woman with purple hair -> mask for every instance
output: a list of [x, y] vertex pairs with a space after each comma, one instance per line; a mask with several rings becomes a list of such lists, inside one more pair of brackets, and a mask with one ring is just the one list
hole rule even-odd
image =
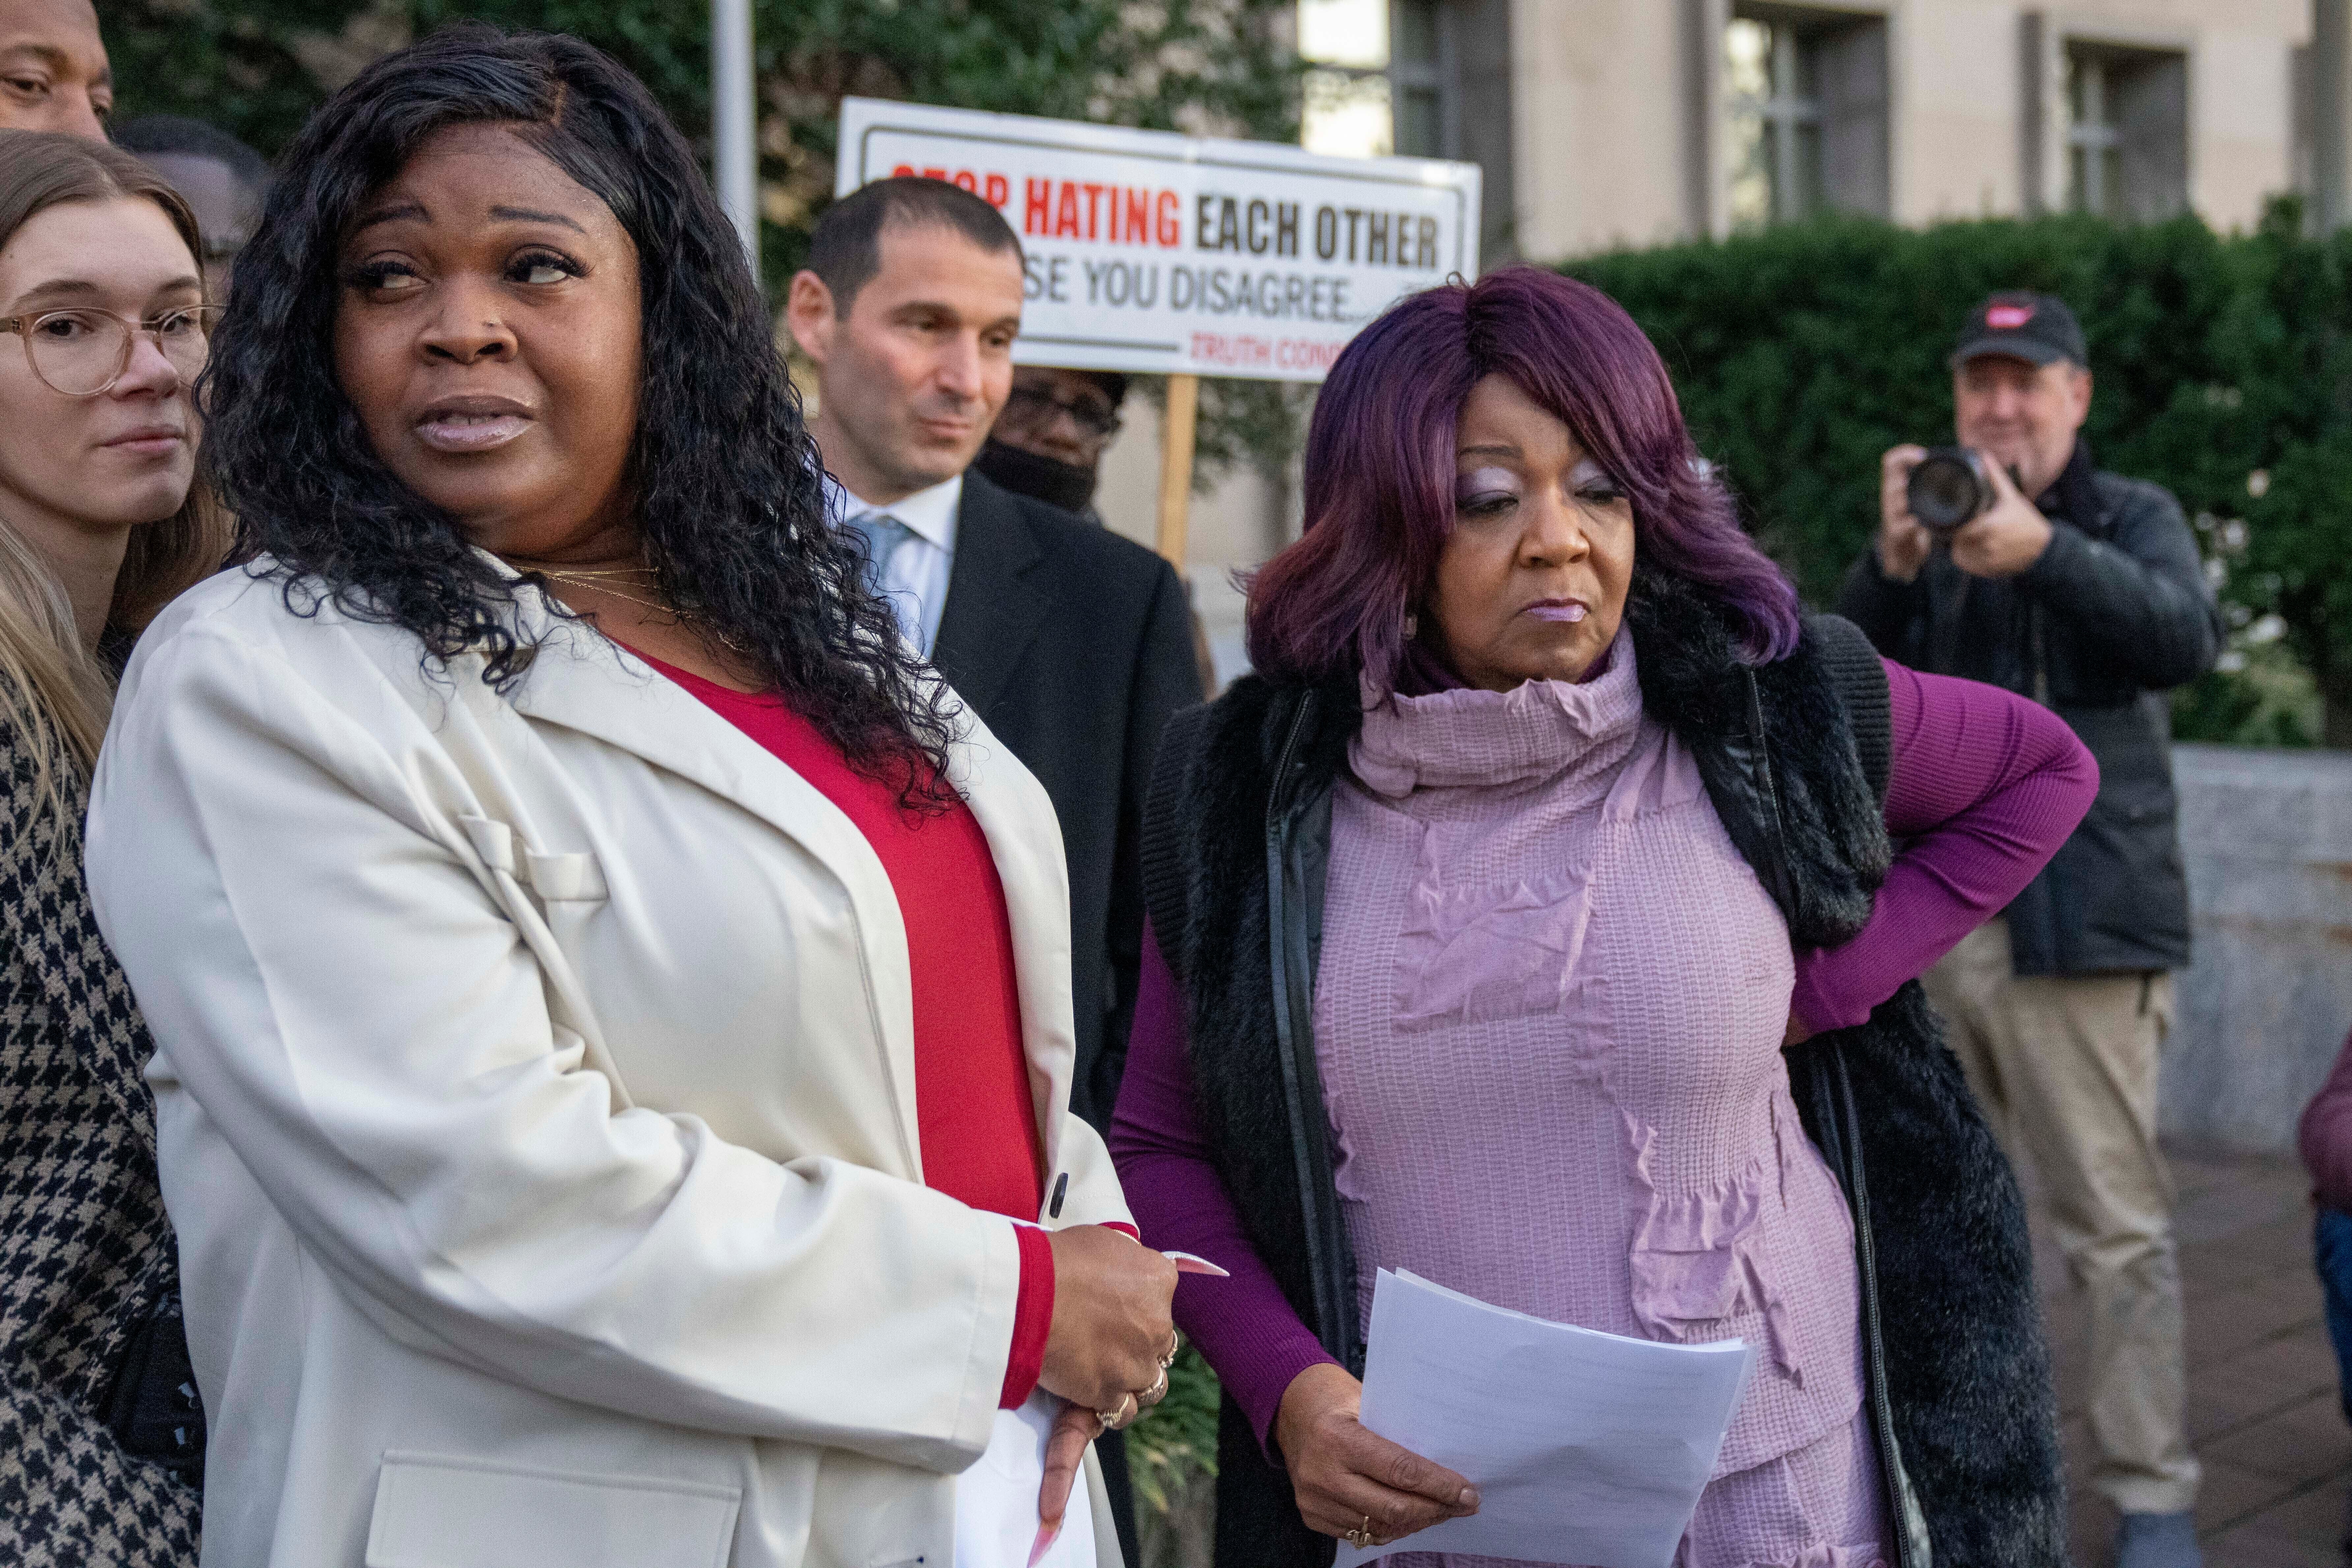
[[2066, 1561], [2054, 1413], [2019, 1192], [1922, 1000], [1914, 977], [2028, 882], [2086, 811], [2096, 769], [2063, 722], [2007, 692], [1883, 664], [1849, 624], [1802, 613], [1790, 582], [1741, 531], [1723, 484], [1697, 458], [1658, 355], [1621, 309], [1585, 284], [1517, 268], [1410, 298], [1367, 328], [1333, 367], [1308, 437], [1306, 535], [1256, 574], [1248, 603], [1254, 675], [1169, 729], [1146, 821], [1150, 949], [1112, 1146], [1148, 1242], [1207, 1255], [1234, 1277], [1181, 1283], [1174, 1312], [1224, 1381], [1217, 1542], [1222, 1568], [1328, 1564], [1333, 1538], [1380, 1545], [1478, 1508], [1476, 1484], [1362, 1427], [1358, 1386], [1375, 1271], [1400, 1268], [1534, 1316], [1665, 1342], [1748, 1341], [1758, 1367], [1681, 1546], [1678, 1568], [2019, 1568]]

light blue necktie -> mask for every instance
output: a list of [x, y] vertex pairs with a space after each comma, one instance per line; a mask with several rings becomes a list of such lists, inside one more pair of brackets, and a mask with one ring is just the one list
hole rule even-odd
[[865, 541], [867, 555], [865, 573], [869, 590], [890, 604], [901, 625], [902, 630], [910, 640], [920, 641], [919, 628], [911, 617], [920, 612], [911, 595], [894, 594], [888, 586], [887, 574], [887, 564], [901, 544], [914, 536], [906, 523], [884, 512], [870, 512], [851, 520], [850, 524]]

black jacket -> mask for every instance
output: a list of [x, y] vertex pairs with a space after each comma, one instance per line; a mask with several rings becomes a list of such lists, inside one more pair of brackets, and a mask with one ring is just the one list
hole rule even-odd
[[[1856, 1028], [1823, 1035], [1789, 1053], [1792, 1091], [1807, 1128], [1846, 1191], [1855, 1217], [1868, 1404], [1888, 1492], [1889, 1547], [1903, 1568], [2062, 1568], [2066, 1525], [2052, 1394], [2021, 1197], [1915, 981]], [[1360, 1374], [1355, 1267], [1335, 1191], [1310, 1019], [1322, 922], [1333, 787], [1361, 716], [1351, 680], [1323, 689], [1275, 687], [1253, 676], [1172, 724], [1158, 765], [1146, 831], [1146, 882], [1156, 933], [1182, 990], [1202, 1124], [1254, 1245], [1298, 1312], [1335, 1357]], [[1853, 628], [1828, 617], [1811, 623], [1798, 655], [1756, 671], [1744, 668], [1723, 619], [1687, 586], [1645, 574], [1628, 604], [1645, 709], [1691, 747], [1725, 827], [1787, 916], [1798, 945], [1832, 945], [1860, 930], [1891, 858], [1878, 799], [1889, 763], [1884, 674]], [[1221, 1420], [1217, 1559], [1222, 1568], [1317, 1568], [1334, 1545], [1300, 1523], [1286, 1477], [1266, 1462], [1246, 1421], [1229, 1402]]]
[[1197, 701], [1201, 689], [1182, 584], [1170, 564], [1146, 549], [1045, 503], [1006, 491], [976, 472], [966, 472], [948, 594], [933, 650], [933, 663], [992, 731], [1044, 784], [1059, 818], [1069, 872], [1076, 1058], [1071, 1108], [1100, 1128], [1108, 1125], [1122, 1068], [1140, 963], [1141, 903], [1138, 857], [1143, 797], [1161, 728], [1174, 712]]
[[1837, 606], [1888, 657], [1920, 669], [1986, 681], [2044, 702], [2068, 721], [2100, 763], [2101, 790], [2083, 826], [2006, 912], [2019, 975], [2070, 974], [2185, 967], [2190, 950], [2189, 909], [2169, 759], [2169, 711], [2159, 691], [2194, 680], [2213, 666], [2223, 627], [2192, 535], [2173, 496], [2158, 486], [2095, 470], [2086, 444], [2078, 443], [2065, 471], [2037, 504], [2054, 525], [2051, 545], [2032, 566], [2011, 580], [1975, 579], [1961, 572], [1940, 547], [1911, 584], [1887, 580], [1872, 548], [1850, 569]]

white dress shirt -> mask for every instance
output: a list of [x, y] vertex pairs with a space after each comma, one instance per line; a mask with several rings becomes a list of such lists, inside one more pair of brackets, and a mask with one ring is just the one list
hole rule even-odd
[[882, 586], [892, 601], [906, 637], [929, 658], [932, 652], [950, 585], [963, 476], [960, 473], [947, 480], [883, 506], [856, 496], [829, 474], [825, 478], [830, 514], [837, 527], [871, 514], [896, 518], [911, 532], [882, 564]]

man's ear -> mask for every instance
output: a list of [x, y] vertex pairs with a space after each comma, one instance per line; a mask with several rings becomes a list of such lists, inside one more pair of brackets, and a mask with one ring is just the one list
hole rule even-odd
[[2077, 427], [2086, 420], [2093, 395], [2093, 374], [2087, 368], [2076, 367], [2071, 379], [2071, 387], [2074, 404], [2074, 421]]
[[825, 282], [812, 270], [802, 269], [790, 279], [785, 314], [787, 325], [799, 349], [815, 364], [822, 368], [828, 360], [838, 320], [832, 293]]

